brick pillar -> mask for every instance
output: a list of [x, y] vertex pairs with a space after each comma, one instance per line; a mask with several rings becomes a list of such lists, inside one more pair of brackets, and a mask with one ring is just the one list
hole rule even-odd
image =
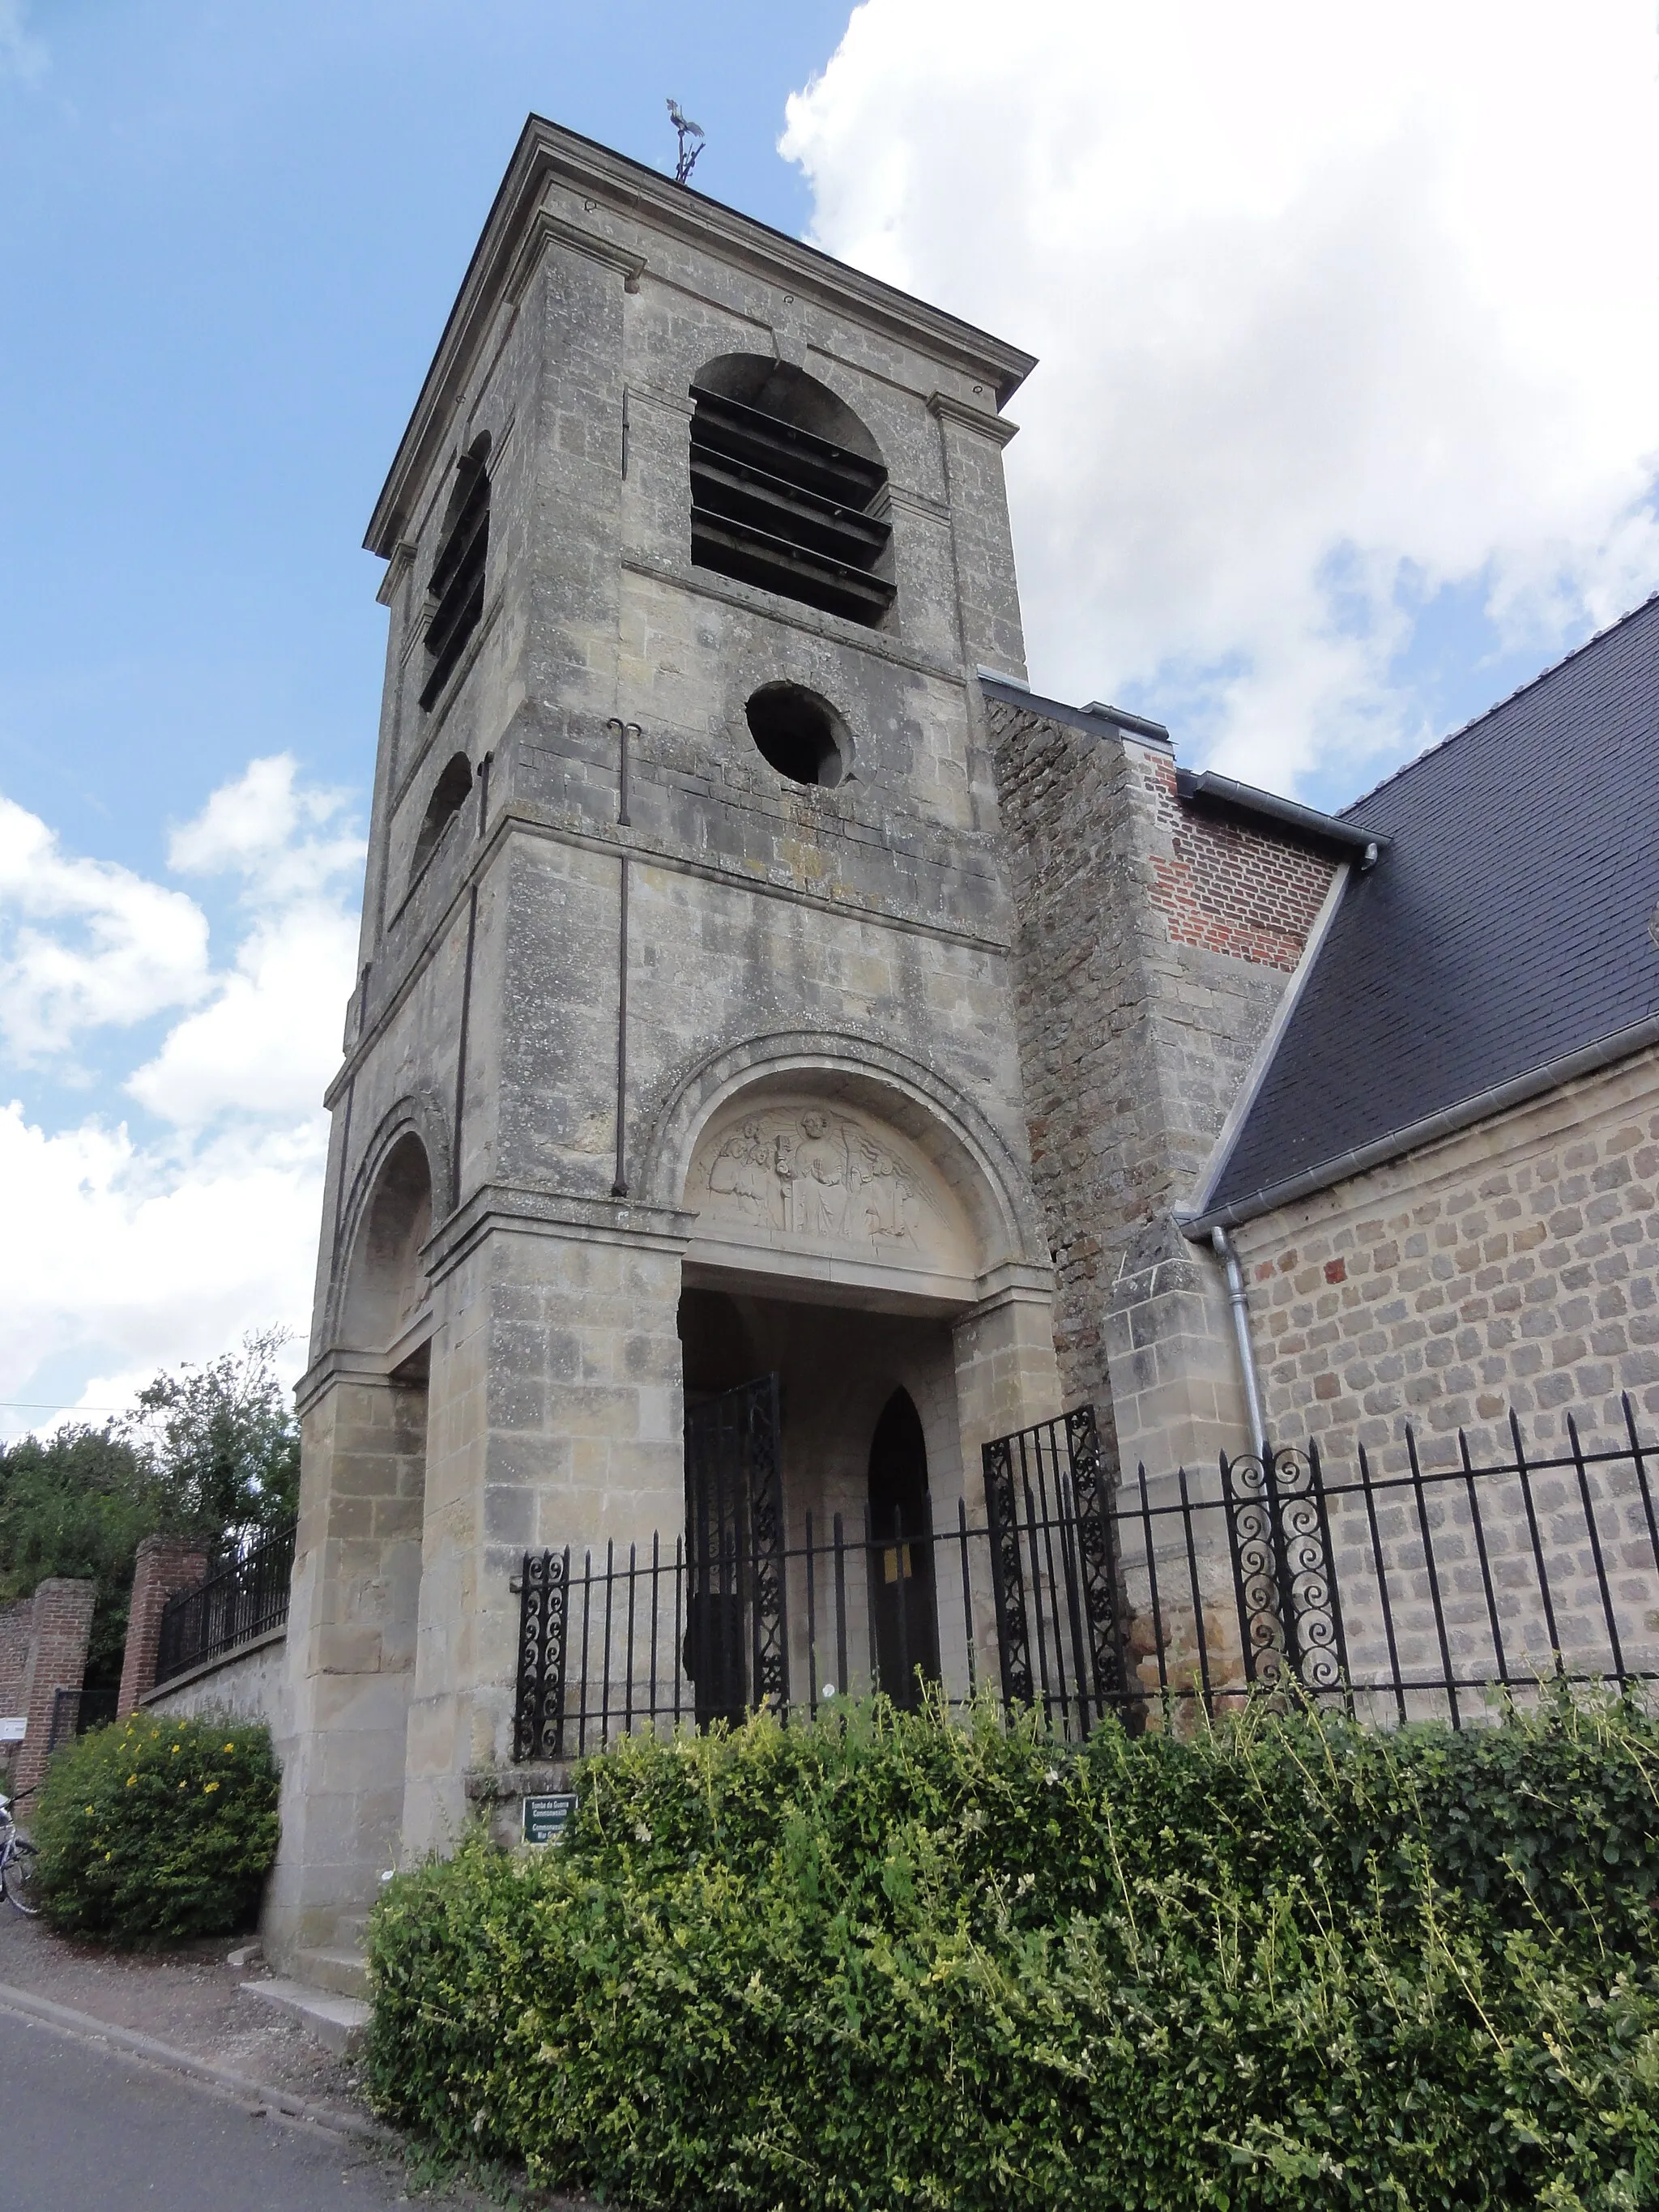
[[197, 1587], [207, 1577], [209, 1561], [198, 1540], [176, 1535], [153, 1534], [142, 1540], [137, 1550], [118, 1705], [118, 1718], [131, 1713], [155, 1684], [161, 1617], [167, 1601], [177, 1593]]
[[56, 1693], [60, 1690], [81, 1692], [95, 1599], [95, 1585], [89, 1580], [52, 1577], [38, 1584], [33, 1599], [32, 1646], [26, 1698], [27, 1732], [14, 1769], [14, 1787], [19, 1795], [32, 1787], [45, 1771]]

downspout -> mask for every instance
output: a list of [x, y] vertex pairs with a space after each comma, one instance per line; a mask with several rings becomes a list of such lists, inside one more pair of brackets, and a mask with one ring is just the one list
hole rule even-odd
[[1265, 1467], [1268, 1448], [1257, 1371], [1250, 1335], [1247, 1291], [1239, 1260], [1225, 1227], [1215, 1226], [1211, 1232], [1211, 1245], [1224, 1268], [1244, 1392], [1253, 1451]]

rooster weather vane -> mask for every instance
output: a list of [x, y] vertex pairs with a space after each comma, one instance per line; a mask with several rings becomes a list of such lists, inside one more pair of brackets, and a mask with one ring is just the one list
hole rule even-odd
[[681, 185], [688, 185], [694, 167], [703, 149], [704, 133], [701, 125], [685, 117], [677, 100], [670, 96], [666, 103], [671, 119], [678, 134], [678, 148], [675, 173], [675, 181]]

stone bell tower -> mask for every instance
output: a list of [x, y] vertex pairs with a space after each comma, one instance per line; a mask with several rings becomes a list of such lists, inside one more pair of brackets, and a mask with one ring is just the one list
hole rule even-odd
[[470, 1779], [511, 1764], [516, 1605], [510, 1586], [526, 1547], [674, 1534], [684, 1517], [685, 1397], [763, 1369], [782, 1375], [785, 1511], [825, 1509], [864, 1476], [881, 1410], [902, 1388], [917, 1410], [933, 1498], [960, 1496], [985, 1438], [1058, 1412], [1048, 1249], [1031, 1193], [1010, 967], [1012, 933], [978, 669], [1023, 675], [1020, 622], [1002, 482], [1003, 405], [1033, 364], [1016, 349], [568, 131], [532, 118], [508, 167], [369, 526], [391, 618], [359, 972], [337, 1079], [310, 1366], [301, 1391], [305, 1463], [285, 1698], [283, 1840], [267, 1933], [289, 1960], [328, 1948], [398, 1854], [445, 1844], [465, 1819]]

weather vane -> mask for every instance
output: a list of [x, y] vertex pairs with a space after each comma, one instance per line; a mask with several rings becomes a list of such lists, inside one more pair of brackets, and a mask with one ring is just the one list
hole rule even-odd
[[704, 134], [700, 125], [686, 118], [677, 100], [670, 96], [666, 103], [671, 119], [678, 134], [678, 148], [675, 174], [677, 184], [688, 185], [693, 169], [703, 148]]

